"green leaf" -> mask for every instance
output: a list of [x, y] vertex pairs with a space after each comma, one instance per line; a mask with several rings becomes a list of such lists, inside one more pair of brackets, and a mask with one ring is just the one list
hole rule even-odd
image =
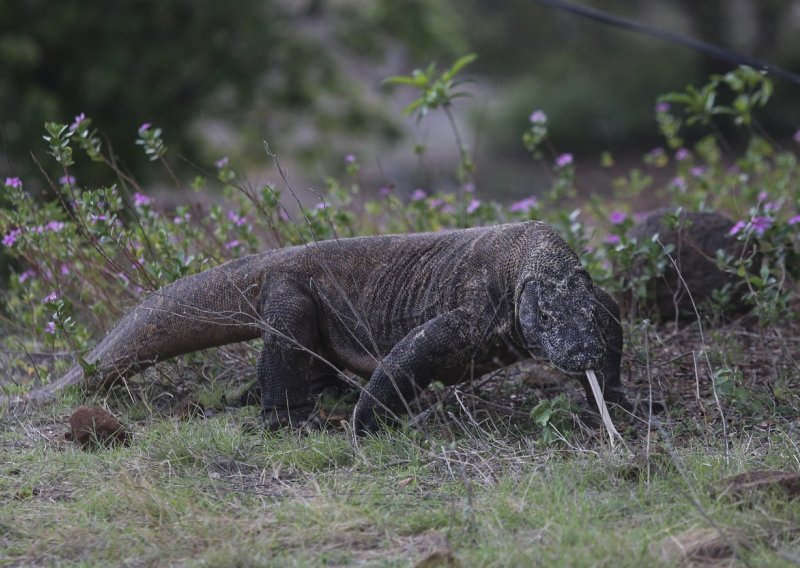
[[451, 68], [442, 75], [442, 79], [446, 81], [450, 80], [462, 69], [467, 65], [471, 63], [477, 59], [477, 54], [468, 54], [459, 58], [451, 67]]

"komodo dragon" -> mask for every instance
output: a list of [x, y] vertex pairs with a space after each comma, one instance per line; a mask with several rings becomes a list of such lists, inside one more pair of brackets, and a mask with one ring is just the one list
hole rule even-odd
[[[573, 250], [550, 225], [533, 221], [489, 227], [429, 233], [339, 239], [268, 251], [234, 260], [165, 286], [127, 313], [85, 359], [94, 369], [87, 377], [78, 364], [60, 379], [28, 394], [25, 400], [44, 401], [68, 385], [101, 386], [128, 377], [162, 360], [211, 347], [263, 337], [264, 345], [257, 367], [264, 417], [271, 426], [303, 424], [315, 410], [309, 388], [313, 378], [330, 369], [348, 369], [369, 379], [354, 410], [353, 423], [356, 433], [376, 432], [383, 420], [405, 411], [418, 392], [436, 379], [448, 385], [530, 355], [544, 356], [565, 373], [582, 376], [585, 369], [595, 369], [607, 402], [629, 408], [620, 384], [622, 337], [617, 304], [607, 293], [595, 286]], [[582, 378], [589, 402], [593, 400], [586, 378]]]

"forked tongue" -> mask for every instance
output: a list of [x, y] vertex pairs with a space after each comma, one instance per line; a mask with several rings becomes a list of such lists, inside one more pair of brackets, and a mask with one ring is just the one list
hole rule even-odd
[[602, 421], [609, 435], [612, 448], [614, 447], [615, 441], [615, 437], [622, 439], [621, 436], [615, 428], [611, 420], [609, 412], [604, 399], [597, 379], [594, 370], [590, 369], [585, 371], [599, 410]]

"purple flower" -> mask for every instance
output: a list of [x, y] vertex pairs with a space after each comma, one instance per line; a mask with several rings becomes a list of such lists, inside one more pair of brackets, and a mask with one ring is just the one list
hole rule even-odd
[[655, 107], [655, 111], [658, 113], [665, 113], [669, 111], [671, 107], [669, 103], [665, 102], [658, 102]]
[[122, 272], [118, 272], [117, 274], [116, 272], [116, 276], [122, 280], [126, 285], [130, 283], [130, 280], [126, 274]]
[[355, 163], [357, 159], [355, 155], [351, 153], [345, 156], [344, 161], [346, 165], [351, 165]]
[[681, 148], [676, 151], [675, 156], [676, 160], [681, 161], [685, 160], [690, 157], [690, 152], [685, 148]]
[[681, 176], [676, 176], [671, 182], [673, 186], [681, 192], [685, 192], [687, 188], [687, 184], [686, 179]]
[[787, 223], [788, 225], [792, 225], [800, 223], [800, 215], [796, 215], [788, 219]]
[[611, 234], [612, 235], [607, 235], [604, 240], [607, 244], [611, 244], [612, 245], [620, 243], [620, 239], [621, 240], [619, 235]]
[[741, 230], [745, 228], [746, 224], [746, 222], [742, 220], [738, 221], [733, 225], [729, 231], [729, 235], [734, 235], [738, 234]]
[[475, 184], [470, 182], [471, 183], [466, 183], [463, 188], [466, 193], [474, 193], [475, 189]]
[[547, 123], [547, 117], [544, 111], [540, 110], [535, 110], [529, 117], [529, 123], [536, 125], [541, 125]]
[[441, 213], [446, 214], [453, 214], [457, 211], [456, 210], [454, 206], [450, 204], [447, 204], [442, 207], [441, 212]]
[[754, 231], [758, 236], [762, 236], [769, 228], [773, 224], [773, 220], [771, 218], [763, 216], [756, 216], [751, 220], [751, 224]]
[[58, 299], [59, 295], [57, 291], [53, 291], [42, 299], [42, 303], [47, 303], [52, 302]]
[[59, 184], [72, 186], [76, 183], [76, 179], [74, 176], [70, 175], [64, 175], [66, 176], [61, 176], [59, 179]]
[[235, 239], [225, 243], [224, 248], [228, 250], [238, 247], [241, 245], [240, 241], [239, 241]]
[[774, 212], [779, 210], [780, 208], [780, 203], [776, 202], [768, 202], [764, 204], [764, 208], [765, 212]]
[[413, 191], [410, 197], [411, 201], [420, 201], [426, 198], [428, 193], [424, 190], [419, 188]]
[[378, 195], [385, 198], [392, 194], [392, 187], [390, 186], [382, 186], [378, 188]]
[[246, 219], [233, 211], [227, 211], [227, 218], [237, 226], [241, 226], [246, 223]]
[[18, 276], [18, 279], [19, 283], [23, 283], [29, 279], [33, 278], [37, 275], [35, 271], [31, 269], [27, 269]]
[[10, 177], [5, 179], [5, 185], [14, 189], [21, 189], [23, 184], [22, 183], [21, 179], [18, 177]]
[[613, 211], [609, 217], [609, 221], [614, 225], [619, 225], [623, 223], [627, 219], [627, 215], [621, 211]]
[[798, 129], [793, 136], [794, 141], [800, 143], [800, 129]]
[[94, 224], [95, 224], [100, 221], [106, 221], [108, 220], [108, 216], [104, 214], [96, 215], [98, 214], [90, 214], [89, 216], [89, 220]]
[[133, 197], [134, 201], [134, 205], [138, 207], [149, 205], [151, 203], [151, 199], [147, 196], [141, 193], [135, 192]]
[[481, 202], [480, 201], [476, 199], [472, 199], [466, 208], [466, 212], [470, 214], [475, 212], [480, 206]]
[[13, 246], [20, 234], [21, 236], [22, 230], [18, 228], [12, 230], [5, 235], [2, 241], [3, 245], [9, 248]]
[[648, 157], [655, 158], [664, 155], [665, 151], [662, 147], [657, 147], [653, 149], [648, 153]]
[[431, 208], [437, 208], [443, 205], [444, 203], [443, 199], [437, 198], [433, 198], [428, 203]]
[[759, 202], [765, 201], [767, 200], [769, 196], [767, 192], [762, 190], [758, 195], [757, 198]]
[[80, 113], [79, 115], [75, 116], [74, 121], [70, 126], [70, 129], [73, 131], [77, 130], [79, 127], [86, 119], [85, 113]]
[[229, 158], [226, 156], [222, 158], [216, 161], [215, 160], [215, 165], [218, 169], [222, 169], [226, 167], [227, 166], [229, 162]]
[[45, 325], [44, 331], [47, 333], [52, 335], [56, 333], [56, 326], [55, 322], [51, 321]]
[[555, 163], [558, 168], [563, 168], [573, 163], [573, 155], [570, 153], [563, 153], [557, 157]]
[[326, 206], [324, 202], [320, 202], [316, 204], [314, 208], [317, 210], [323, 210], [327, 207]]
[[532, 209], [536, 208], [538, 205], [538, 200], [532, 196], [513, 203], [512, 203], [508, 210], [511, 212], [519, 212], [526, 213]]
[[151, 123], [149, 123], [145, 122], [140, 125], [138, 129], [138, 134], [143, 135], [152, 127]]
[[71, 271], [69, 265], [67, 264], [61, 264], [60, 267], [60, 271], [61, 275], [69, 275]]
[[44, 228], [44, 230], [48, 230], [53, 232], [57, 232], [61, 231], [64, 227], [64, 223], [59, 221], [51, 221], [47, 223], [47, 224]]
[[691, 167], [690, 173], [695, 177], [699, 177], [703, 175], [706, 171], [706, 168], [703, 166], [696, 166], [692, 168]]

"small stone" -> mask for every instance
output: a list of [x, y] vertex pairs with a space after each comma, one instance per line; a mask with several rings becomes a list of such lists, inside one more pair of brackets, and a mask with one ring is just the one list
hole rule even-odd
[[450, 549], [443, 549], [434, 551], [428, 554], [416, 564], [416, 568], [457, 568], [462, 565]]
[[91, 449], [99, 447], [108, 447], [118, 444], [127, 445], [130, 441], [130, 435], [126, 428], [112, 415], [104, 409], [94, 406], [81, 406], [75, 410], [69, 420], [71, 431], [65, 435], [65, 439], [74, 441], [85, 449]]
[[184, 421], [196, 418], [205, 418], [205, 407], [202, 402], [196, 400], [191, 397], [187, 397], [178, 404], [173, 413], [174, 417], [178, 420], [184, 420]]
[[720, 482], [720, 489], [717, 493], [713, 488], [710, 493], [718, 497], [750, 502], [765, 497], [776, 497], [787, 500], [797, 499], [800, 495], [800, 473], [771, 470], [756, 470], [736, 475], [725, 479]]
[[637, 452], [633, 457], [630, 462], [623, 465], [618, 468], [617, 472], [618, 476], [631, 481], [647, 480], [651, 477], [655, 477], [673, 475], [677, 473], [677, 469], [669, 453], [659, 446], [652, 446], [649, 451], [643, 449]]
[[708, 566], [727, 565], [735, 554], [734, 548], [730, 540], [723, 537], [716, 529], [692, 529], [679, 534], [670, 536], [663, 540], [652, 545], [651, 551], [667, 565], [694, 566]]

